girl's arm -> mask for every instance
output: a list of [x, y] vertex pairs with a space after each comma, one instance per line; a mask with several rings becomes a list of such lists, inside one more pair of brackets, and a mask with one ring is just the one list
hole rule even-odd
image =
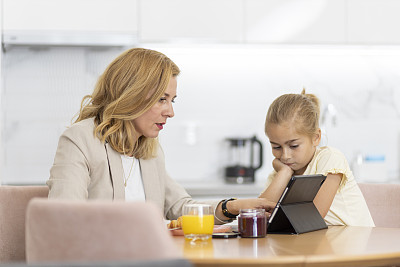
[[328, 174], [326, 179], [314, 199], [314, 204], [323, 218], [324, 218], [329, 210], [338, 189], [342, 178], [342, 174]]
[[261, 193], [259, 197], [261, 198], [265, 198], [268, 200], [277, 203], [283, 191], [286, 187], [290, 179], [294, 172], [290, 167], [284, 164], [278, 159], [275, 158], [273, 161], [273, 166], [275, 170], [277, 173], [275, 177], [269, 186]]
[[[290, 179], [294, 172], [290, 167], [284, 164], [278, 159], [274, 159], [273, 164], [274, 169], [277, 173], [275, 177], [269, 186], [260, 194], [259, 198], [264, 198], [268, 200], [276, 203], [279, 199], [283, 191], [286, 187]], [[326, 179], [324, 183], [317, 194], [314, 200], [314, 204], [323, 218], [325, 217], [332, 203], [340, 184], [342, 178], [342, 174], [328, 174]]]

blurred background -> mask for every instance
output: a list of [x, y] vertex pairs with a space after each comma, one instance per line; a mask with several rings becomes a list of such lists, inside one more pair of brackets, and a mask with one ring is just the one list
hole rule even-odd
[[[225, 195], [254, 195], [261, 192], [272, 166], [272, 156], [269, 143], [264, 133], [264, 121], [268, 107], [275, 98], [284, 93], [300, 93], [302, 89], [317, 95], [321, 101], [321, 127], [324, 135], [321, 144], [337, 147], [345, 154], [358, 181], [380, 183], [399, 183], [400, 115], [400, 35], [398, 28], [400, 21], [400, 1], [391, 0], [49, 0], [0, 0], [2, 50], [1, 54], [0, 173], [0, 184], [44, 184], [48, 178], [60, 134], [70, 125], [84, 95], [90, 94], [98, 77], [112, 60], [123, 51], [132, 47], [143, 47], [161, 51], [171, 58], [182, 70], [178, 80], [178, 95], [175, 106], [175, 117], [169, 120], [159, 138], [165, 152], [167, 169], [171, 176], [186, 187], [190, 194], [200, 198]], [[226, 168], [235, 165], [237, 161], [254, 171], [254, 180], [226, 179]], [[251, 140], [254, 136], [263, 146], [262, 151], [258, 145], [251, 146]], [[247, 140], [243, 147], [229, 140]]]

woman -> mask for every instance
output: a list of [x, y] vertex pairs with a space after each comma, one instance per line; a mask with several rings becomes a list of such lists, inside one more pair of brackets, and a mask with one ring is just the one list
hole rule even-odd
[[[47, 182], [50, 190], [48, 198], [89, 199], [124, 199], [128, 201], [138, 200], [149, 201], [158, 205], [167, 219], [175, 219], [181, 216], [183, 204], [194, 202], [183, 187], [170, 178], [165, 170], [163, 153], [157, 138], [168, 119], [174, 117], [173, 104], [176, 97], [177, 79], [180, 70], [170, 59], [160, 52], [141, 48], [133, 48], [123, 53], [112, 62], [100, 77], [92, 94], [83, 98], [79, 115], [74, 124], [61, 135], [53, 165], [50, 171], [50, 178]], [[229, 222], [243, 208], [264, 208], [269, 211], [274, 205], [263, 198], [216, 201], [208, 202], [214, 207], [216, 222], [221, 223]]]

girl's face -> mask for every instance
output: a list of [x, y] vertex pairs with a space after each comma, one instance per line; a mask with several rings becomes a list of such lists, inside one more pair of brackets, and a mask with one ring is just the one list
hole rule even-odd
[[321, 135], [320, 128], [316, 134], [311, 137], [307, 135], [298, 134], [294, 126], [288, 123], [281, 124], [271, 124], [267, 127], [266, 132], [271, 144], [273, 156], [291, 168], [294, 172], [294, 174], [299, 175], [303, 174], [314, 155], [316, 148], [320, 141]]
[[159, 101], [143, 114], [139, 117], [133, 120], [133, 124], [136, 130], [139, 134], [139, 136], [143, 136], [151, 138], [156, 138], [165, 125], [168, 118], [172, 118], [174, 115], [173, 107], [172, 105], [176, 97], [177, 86], [177, 82], [176, 77], [172, 77], [170, 80], [163, 97], [161, 97]]

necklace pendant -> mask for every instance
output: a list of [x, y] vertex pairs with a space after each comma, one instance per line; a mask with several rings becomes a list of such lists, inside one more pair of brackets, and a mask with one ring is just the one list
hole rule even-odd
[[125, 175], [125, 171], [124, 171], [123, 175], [124, 173], [124, 184], [125, 188], [127, 187], [127, 183], [131, 175], [135, 160], [133, 157], [132, 162], [128, 176], [127, 178]]

